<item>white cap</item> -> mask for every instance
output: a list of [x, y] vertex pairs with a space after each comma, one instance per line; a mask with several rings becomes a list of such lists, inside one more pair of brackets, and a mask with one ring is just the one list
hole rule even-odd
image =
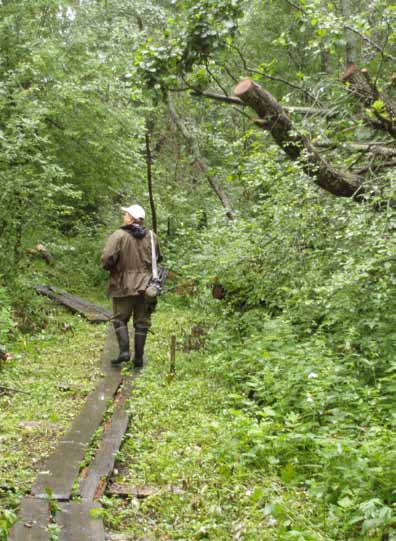
[[139, 205], [134, 204], [136, 205], [132, 205], [129, 207], [121, 207], [121, 209], [129, 214], [134, 218], [138, 220], [140, 219], [144, 220], [145, 218], [145, 212], [143, 208]]

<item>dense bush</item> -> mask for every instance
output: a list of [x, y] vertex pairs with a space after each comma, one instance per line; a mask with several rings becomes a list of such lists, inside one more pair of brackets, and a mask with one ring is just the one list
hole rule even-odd
[[277, 473], [283, 483], [304, 489], [322, 510], [321, 519], [335, 538], [384, 539], [396, 524], [394, 460], [396, 456], [394, 437], [395, 421], [394, 412], [396, 323], [395, 252], [393, 237], [395, 212], [384, 213], [323, 197], [309, 191], [303, 194], [296, 175], [293, 194], [287, 191], [280, 174], [275, 188], [266, 191], [266, 199], [253, 207], [250, 219], [238, 218], [234, 224], [215, 223], [196, 240], [200, 250], [199, 256], [192, 256], [184, 271], [192, 279], [201, 280], [202, 288], [217, 278], [225, 288], [226, 297], [217, 308], [217, 321], [208, 341], [208, 368], [220, 378], [227, 378], [233, 393], [237, 439], [235, 447], [219, 450], [219, 460], [242, 461], [254, 468], [266, 468]]

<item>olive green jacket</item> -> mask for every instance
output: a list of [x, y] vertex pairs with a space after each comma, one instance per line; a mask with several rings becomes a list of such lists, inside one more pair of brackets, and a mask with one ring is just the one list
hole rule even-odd
[[[140, 239], [135, 238], [131, 233], [121, 227], [111, 235], [108, 239], [101, 257], [102, 267], [110, 272], [108, 286], [108, 293], [109, 297], [121, 297], [138, 295], [144, 292], [151, 278], [152, 272], [152, 264], [151, 241], [150, 235], [148, 231], [144, 238]], [[154, 233], [153, 234], [155, 239], [157, 259], [161, 259], [158, 241]]]

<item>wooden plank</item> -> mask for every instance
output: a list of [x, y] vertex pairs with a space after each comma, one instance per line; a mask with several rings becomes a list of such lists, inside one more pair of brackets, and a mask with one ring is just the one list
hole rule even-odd
[[73, 424], [69, 432], [64, 436], [44, 467], [45, 471], [39, 474], [37, 480], [32, 489], [32, 494], [41, 498], [47, 497], [46, 488], [50, 489], [54, 498], [60, 500], [66, 500], [70, 498], [74, 481], [77, 477], [80, 469], [80, 464], [92, 439], [95, 432], [101, 423], [109, 401], [115, 393], [121, 381], [121, 373], [116, 373], [111, 377], [101, 382], [87, 400], [81, 412]]
[[56, 449], [49, 459], [45, 466], [45, 470], [40, 472], [34, 485], [31, 492], [35, 497], [44, 499], [48, 498], [47, 490], [51, 491], [51, 497], [60, 501], [64, 501], [70, 498], [74, 481], [79, 474], [80, 464], [84, 457], [86, 452], [86, 446], [73, 442], [67, 442], [61, 441]]
[[60, 508], [56, 516], [56, 521], [60, 528], [60, 541], [105, 541], [105, 535], [103, 522], [101, 518], [93, 518], [90, 512], [93, 509], [101, 509], [101, 505], [87, 502], [70, 502], [61, 504]]
[[122, 380], [120, 368], [112, 366], [109, 358], [117, 346], [114, 330], [111, 326], [107, 335], [102, 355], [102, 368], [105, 377], [88, 397], [80, 413], [73, 423], [70, 430], [61, 438], [58, 446], [48, 460], [32, 488], [32, 494], [39, 498], [47, 498], [46, 488], [51, 490], [52, 497], [63, 502], [70, 498], [74, 482], [78, 476], [80, 468], [80, 464], [93, 437], [95, 432], [101, 423], [109, 401], [115, 394]]
[[70, 309], [72, 312], [81, 314], [89, 321], [93, 323], [107, 322], [111, 319], [112, 313], [107, 309], [80, 298], [63, 291], [55, 286], [47, 286], [39, 285], [35, 287], [36, 292], [40, 294], [48, 297], [60, 303]]
[[19, 519], [12, 529], [9, 537], [9, 541], [48, 541], [48, 533], [47, 529], [49, 521], [49, 509], [48, 502], [29, 497], [25, 497], [22, 501], [19, 515]]
[[[118, 343], [114, 329], [112, 324], [110, 324], [107, 333], [101, 357], [101, 363], [102, 369], [105, 375], [114, 372], [120, 372], [120, 365], [116, 366], [111, 364], [111, 360], [117, 357], [119, 353], [119, 348]], [[131, 344], [133, 339], [130, 334], [130, 338]]]
[[88, 446], [96, 430], [102, 422], [102, 419], [108, 405], [109, 400], [111, 400], [116, 392], [122, 380], [120, 370], [109, 373], [111, 374], [99, 383], [95, 390], [89, 395], [79, 415], [75, 420], [70, 430], [62, 439], [64, 441], [71, 441]]
[[126, 410], [126, 402], [130, 395], [132, 384], [132, 377], [124, 385], [118, 401], [111, 419], [111, 423], [106, 429], [103, 436], [100, 447], [97, 452], [84, 477], [80, 482], [80, 494], [83, 499], [91, 500], [102, 495], [108, 479], [114, 467], [116, 454], [120, 447], [129, 422], [129, 416]]

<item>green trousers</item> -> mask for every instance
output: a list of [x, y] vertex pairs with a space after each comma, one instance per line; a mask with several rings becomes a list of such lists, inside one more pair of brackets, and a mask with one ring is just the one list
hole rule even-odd
[[113, 305], [113, 320], [120, 320], [127, 324], [132, 316], [134, 328], [139, 327], [139, 328], [148, 329], [151, 327], [151, 316], [155, 308], [155, 303], [148, 302], [143, 294], [139, 295], [122, 297], [112, 297]]

